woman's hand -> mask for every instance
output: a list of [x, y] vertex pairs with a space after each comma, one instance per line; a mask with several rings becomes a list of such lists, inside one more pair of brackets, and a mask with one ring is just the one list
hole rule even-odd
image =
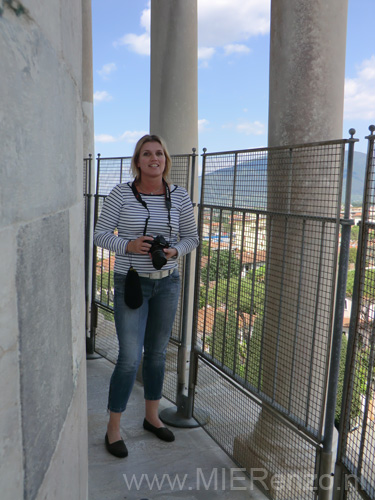
[[145, 255], [149, 253], [152, 241], [149, 236], [142, 236], [134, 240], [129, 241], [126, 250], [127, 253], [134, 253], [141, 254]]
[[168, 260], [172, 258], [177, 256], [178, 253], [176, 249], [174, 248], [163, 248], [163, 251], [167, 259]]

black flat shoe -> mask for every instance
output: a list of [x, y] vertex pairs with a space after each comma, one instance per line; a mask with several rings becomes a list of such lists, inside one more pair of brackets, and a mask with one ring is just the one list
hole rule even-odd
[[154, 434], [160, 439], [164, 441], [171, 442], [175, 440], [175, 437], [172, 431], [165, 427], [162, 427], [158, 428], [149, 423], [146, 419], [144, 419], [143, 424], [143, 428], [148, 431], [152, 432]]
[[120, 440], [110, 444], [108, 439], [108, 435], [106, 433], [105, 438], [105, 445], [108, 452], [114, 456], [118, 457], [119, 458], [124, 458], [128, 456], [128, 451], [126, 446], [123, 440]]

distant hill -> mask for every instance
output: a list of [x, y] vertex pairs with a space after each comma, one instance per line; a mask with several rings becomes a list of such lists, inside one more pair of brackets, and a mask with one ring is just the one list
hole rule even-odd
[[[266, 209], [267, 191], [267, 158], [266, 156], [255, 161], [251, 160], [247, 162], [239, 163], [237, 167], [235, 202], [234, 206], [240, 208], [249, 208]], [[219, 164], [218, 169], [206, 174], [205, 193], [205, 203], [222, 206], [232, 206], [234, 174], [234, 166], [227, 166], [221, 169]], [[362, 201], [366, 163], [366, 154], [359, 152], [354, 152], [352, 187], [351, 203], [358, 203]], [[345, 157], [344, 186], [346, 181], [347, 159], [347, 151]], [[201, 177], [199, 177], [199, 195], [201, 192]], [[345, 189], [343, 189], [343, 201], [345, 197]]]

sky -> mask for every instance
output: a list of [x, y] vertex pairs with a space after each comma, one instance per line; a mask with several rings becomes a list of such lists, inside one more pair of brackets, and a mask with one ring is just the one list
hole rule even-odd
[[[199, 153], [204, 147], [210, 152], [216, 152], [263, 147], [267, 147], [268, 111], [270, 24], [270, 0], [198, 0], [198, 107]], [[99, 153], [104, 157], [131, 156], [137, 139], [149, 131], [150, 87], [150, 0], [92, 0], [95, 156]], [[373, 42], [375, 0], [349, 0], [347, 34], [343, 138], [349, 138], [349, 128], [355, 128], [357, 132], [355, 137], [361, 140], [356, 146], [356, 151], [367, 152], [367, 141], [363, 138], [369, 134], [368, 126], [375, 123], [375, 48]]]

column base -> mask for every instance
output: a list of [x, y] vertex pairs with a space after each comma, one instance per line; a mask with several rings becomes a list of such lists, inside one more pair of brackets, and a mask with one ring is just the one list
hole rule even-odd
[[285, 498], [299, 500], [315, 490], [315, 471], [316, 453], [314, 448], [289, 428], [272, 416], [269, 412], [262, 410], [259, 419], [250, 435], [239, 436], [235, 438], [233, 452], [234, 460], [246, 469], [254, 485], [264, 490], [275, 500], [285, 500]]

